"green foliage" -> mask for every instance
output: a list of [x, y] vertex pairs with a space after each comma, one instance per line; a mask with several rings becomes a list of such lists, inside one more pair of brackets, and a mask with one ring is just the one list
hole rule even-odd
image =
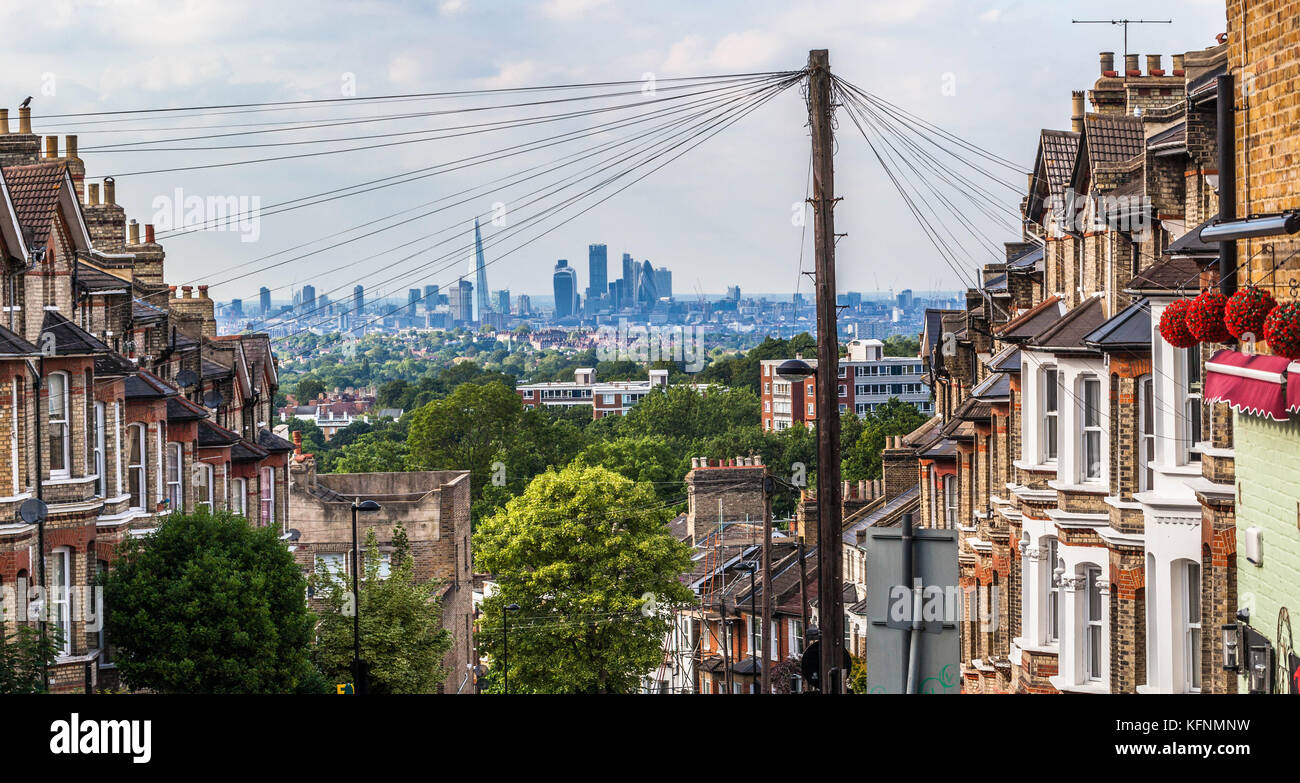
[[[442, 627], [438, 581], [416, 582], [408, 538], [400, 522], [394, 527], [390, 557], [391, 569], [387, 578], [380, 578], [381, 559], [377, 535], [372, 528], [365, 537], [363, 565], [364, 575], [360, 588], [361, 655], [369, 667], [371, 693], [414, 694], [435, 693], [449, 674], [442, 663], [453, 642], [450, 633]], [[330, 572], [320, 560], [316, 571], [308, 580], [316, 596], [324, 600], [326, 607], [318, 616], [316, 645], [312, 649], [312, 660], [326, 679], [336, 683], [352, 682], [353, 649], [352, 580], [343, 573]]]
[[44, 681], [45, 666], [54, 662], [61, 647], [62, 637], [58, 629], [47, 623], [44, 640], [38, 627], [27, 624], [16, 624], [12, 633], [4, 633], [5, 624], [0, 623], [0, 694], [29, 694], [45, 692]]
[[775, 359], [789, 359], [801, 354], [807, 358], [812, 358], [815, 351], [815, 339], [806, 332], [788, 339], [767, 337], [762, 343], [741, 356], [715, 361], [705, 368], [698, 376], [699, 382], [714, 382], [731, 387], [747, 387], [757, 394], [761, 388], [761, 361]]
[[884, 340], [883, 355], [893, 357], [917, 357], [920, 353], [920, 340], [919, 335], [912, 336], [904, 335], [893, 335]]
[[309, 375], [299, 380], [295, 387], [294, 395], [300, 405], [308, 405], [326, 391], [325, 385], [318, 379]]
[[563, 693], [629, 693], [637, 691], [640, 677], [660, 661], [662, 636], [669, 628], [668, 619], [657, 613], [643, 614], [644, 594], [654, 594], [658, 605], [687, 605], [695, 598], [676, 576], [689, 567], [690, 549], [673, 538], [666, 527], [667, 515], [649, 484], [635, 482], [604, 468], [574, 465], [538, 476], [498, 514], [482, 523], [475, 539], [477, 567], [496, 574], [500, 590], [484, 601], [479, 644], [494, 661], [486, 690], [501, 692], [503, 606], [516, 602], [521, 609], [510, 616], [508, 667], [510, 692]]
[[881, 451], [885, 448], [886, 436], [904, 435], [913, 431], [927, 420], [914, 406], [891, 397], [887, 402], [879, 406], [864, 419], [861, 431], [855, 443], [842, 451], [842, 479], [849, 481], [882, 477]]
[[856, 656], [851, 656], [851, 666], [848, 684], [849, 692], [853, 694], [866, 694], [868, 690], [867, 682], [866, 661], [865, 657], [861, 658]]
[[250, 527], [244, 518], [224, 512], [218, 514], [170, 515], [148, 536], [126, 540], [114, 567], [105, 577], [106, 628], [117, 649], [116, 664], [131, 688], [178, 693], [282, 693], [295, 691], [312, 674], [307, 652], [311, 639], [311, 620], [304, 602], [305, 581], [299, 568], [273, 528]]

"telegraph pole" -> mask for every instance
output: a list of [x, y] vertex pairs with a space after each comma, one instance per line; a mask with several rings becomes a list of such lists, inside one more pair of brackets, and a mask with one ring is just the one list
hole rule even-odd
[[808, 104], [812, 147], [817, 333], [816, 406], [818, 467], [817, 472], [818, 541], [819, 551], [819, 607], [821, 635], [821, 693], [841, 693], [844, 638], [842, 600], [840, 467], [839, 463], [838, 354], [835, 265], [834, 196], [832, 81], [827, 50], [811, 50], [808, 65]]
[[764, 502], [763, 537], [761, 559], [762, 577], [764, 586], [762, 596], [762, 633], [761, 642], [763, 647], [760, 686], [760, 694], [771, 694], [771, 653], [774, 630], [772, 626], [773, 607], [772, 558], [772, 492], [775, 488], [774, 483], [765, 474], [763, 498]]

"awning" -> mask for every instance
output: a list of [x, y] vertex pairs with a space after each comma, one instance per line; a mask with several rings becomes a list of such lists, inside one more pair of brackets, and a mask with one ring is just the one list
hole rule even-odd
[[[1293, 405], [1300, 410], [1300, 375], [1294, 384], [1286, 384], [1290, 361], [1283, 357], [1247, 354], [1225, 349], [1215, 353], [1207, 363], [1204, 396], [1206, 402], [1227, 402], [1234, 411], [1268, 417], [1278, 421], [1288, 421], [1287, 409]], [[1288, 400], [1288, 385], [1292, 389]]]

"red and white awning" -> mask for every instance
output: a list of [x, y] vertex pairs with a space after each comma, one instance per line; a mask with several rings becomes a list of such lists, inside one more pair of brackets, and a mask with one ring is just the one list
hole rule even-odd
[[1207, 363], [1204, 396], [1205, 402], [1226, 402], [1237, 412], [1269, 417], [1278, 421], [1288, 421], [1288, 410], [1300, 410], [1300, 363], [1291, 371], [1292, 362], [1283, 357], [1247, 354], [1225, 349], [1215, 353]]

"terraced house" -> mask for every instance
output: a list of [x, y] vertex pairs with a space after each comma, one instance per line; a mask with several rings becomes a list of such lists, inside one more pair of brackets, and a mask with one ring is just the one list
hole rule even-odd
[[965, 310], [927, 312], [921, 349], [937, 415], [894, 445], [910, 450], [917, 467], [922, 525], [958, 529], [963, 611], [961, 658], [965, 692], [1233, 692], [1237, 682], [1219, 665], [1219, 630], [1236, 612], [1233, 528], [1233, 421], [1225, 404], [1204, 400], [1204, 368], [1216, 345], [1174, 348], [1158, 332], [1160, 316], [1169, 304], [1217, 284], [1218, 247], [1201, 241], [1200, 228], [1218, 219], [1216, 86], [1227, 65], [1229, 45], [1221, 42], [1206, 49], [1174, 55], [1168, 71], [1161, 56], [1128, 55], [1118, 71], [1113, 53], [1102, 53], [1098, 78], [1090, 91], [1072, 92], [1069, 129], [1043, 129], [1022, 206], [1025, 234], [1007, 245], [1005, 262], [984, 266], [979, 287], [968, 290]]
[[[125, 210], [115, 202], [115, 182], [87, 183], [75, 136], [46, 138], [44, 150], [31, 128], [30, 108], [21, 108], [17, 132], [10, 129], [8, 110], [0, 110], [0, 258], [3, 264], [0, 327], [0, 473], [0, 586], [6, 607], [4, 623], [33, 622], [18, 597], [43, 574], [50, 594], [48, 619], [61, 638], [62, 651], [49, 673], [56, 692], [115, 685], [111, 639], [105, 638], [94, 594], [83, 590], [101, 570], [111, 569], [118, 542], [152, 531], [167, 514], [204, 508], [235, 510], [259, 525], [287, 526], [289, 443], [269, 431], [277, 381], [275, 361], [266, 335], [216, 336], [213, 304], [204, 286], [175, 288], [164, 283], [165, 252], [150, 227], [126, 221]], [[49, 504], [42, 553], [38, 527], [20, 520], [17, 507], [32, 497]]]

